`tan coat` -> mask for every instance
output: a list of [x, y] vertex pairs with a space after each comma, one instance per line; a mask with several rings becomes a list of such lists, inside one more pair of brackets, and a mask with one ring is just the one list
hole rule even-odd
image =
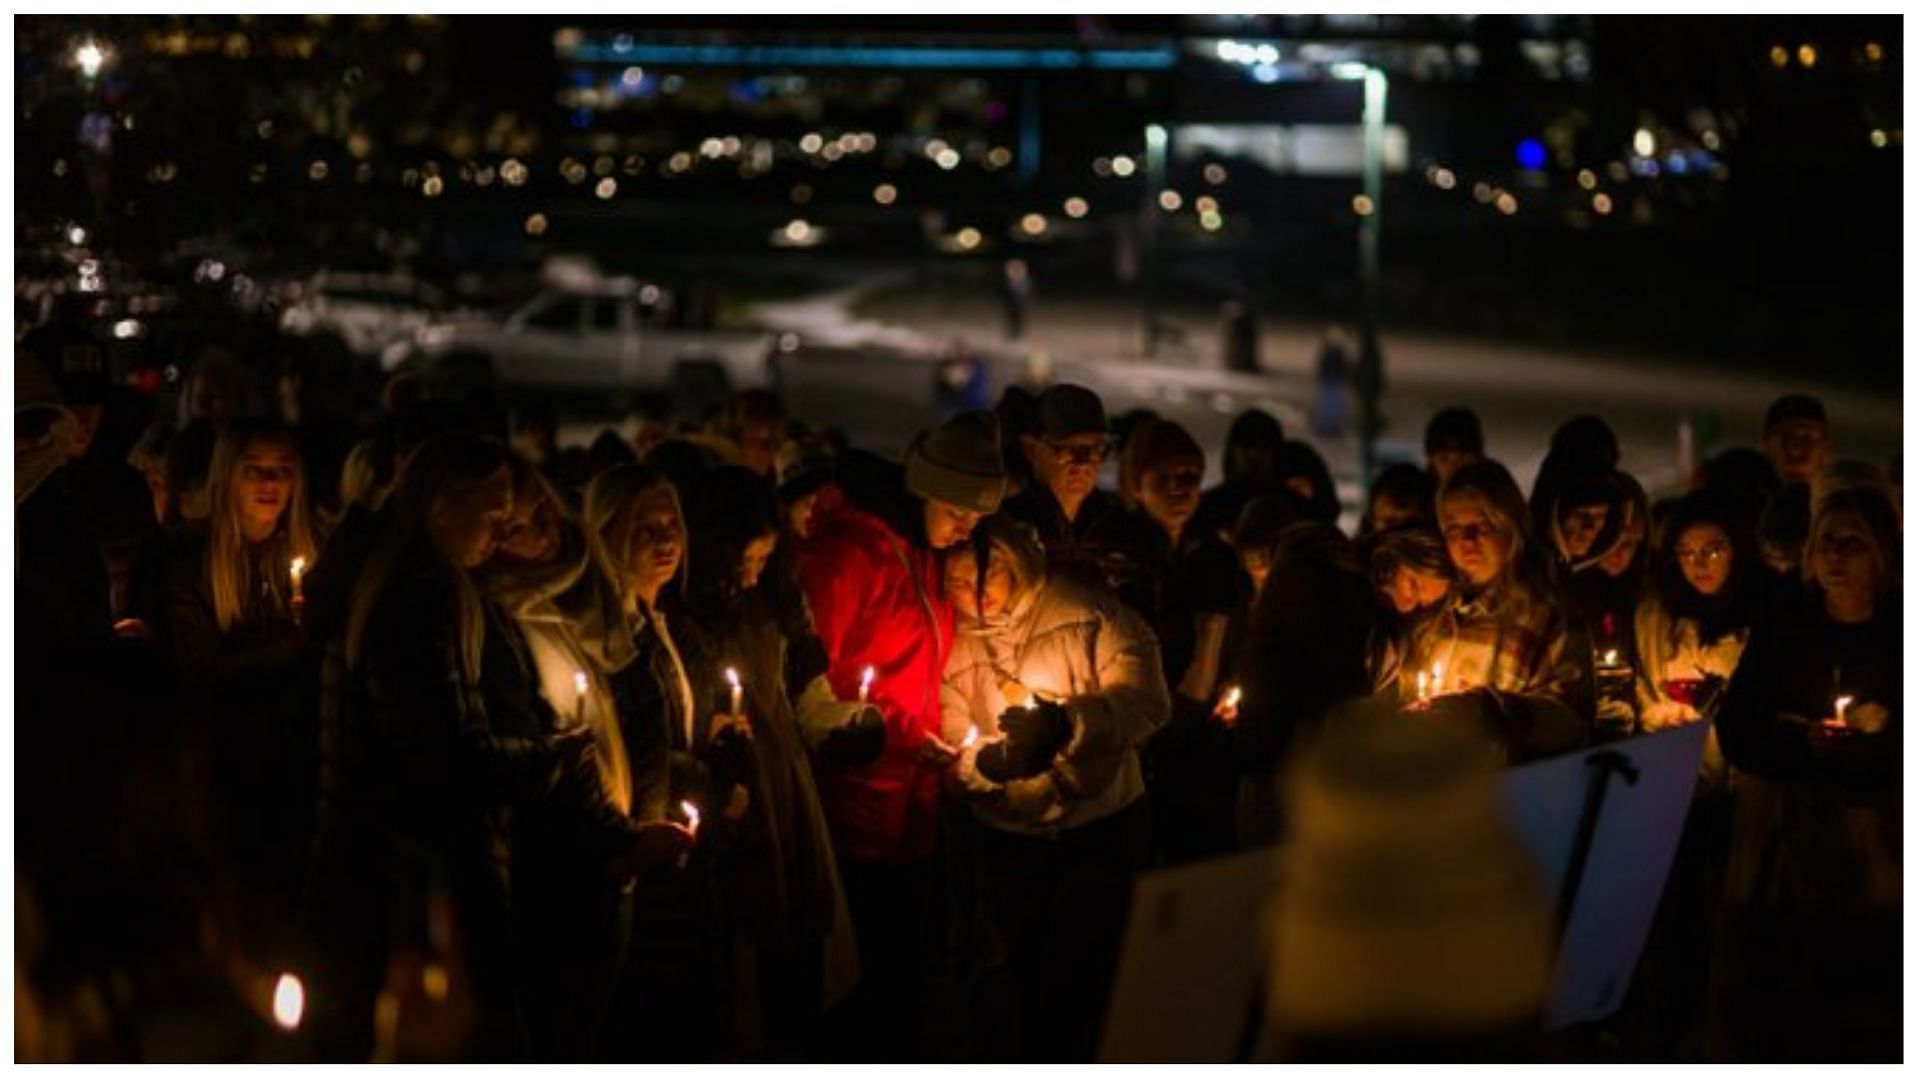
[[987, 825], [1014, 832], [1046, 834], [1088, 824], [1125, 808], [1146, 791], [1137, 748], [1170, 716], [1171, 705], [1153, 632], [1141, 617], [1112, 596], [1063, 579], [1048, 579], [1004, 618], [991, 624], [961, 619], [942, 688], [942, 738], [959, 746], [973, 727], [982, 743], [999, 735], [998, 720], [1020, 688], [1065, 707], [1073, 721], [1073, 739], [1055, 760], [1055, 772], [1078, 796], [1053, 786], [1036, 807], [1013, 806], [974, 772], [968, 779], [969, 789], [981, 794], [974, 812]]

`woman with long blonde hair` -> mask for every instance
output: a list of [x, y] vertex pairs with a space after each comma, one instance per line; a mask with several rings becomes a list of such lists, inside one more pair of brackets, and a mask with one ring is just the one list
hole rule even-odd
[[242, 950], [276, 949], [286, 933], [304, 842], [312, 775], [311, 732], [299, 724], [294, 690], [301, 685], [306, 638], [299, 624], [298, 573], [316, 557], [298, 448], [288, 432], [267, 422], [244, 420], [230, 423], [215, 444], [208, 484], [208, 520], [174, 540], [166, 562], [162, 635], [180, 680], [195, 760], [207, 786], [215, 835]]

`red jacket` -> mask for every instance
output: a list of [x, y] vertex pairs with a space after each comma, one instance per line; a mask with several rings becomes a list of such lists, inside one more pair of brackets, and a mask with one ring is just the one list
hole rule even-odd
[[924, 742], [941, 731], [941, 682], [953, 637], [953, 613], [943, 594], [938, 557], [912, 544], [872, 513], [849, 503], [819, 524], [800, 554], [799, 578], [829, 660], [828, 679], [837, 698], [856, 700], [864, 670], [871, 665], [875, 673], [868, 698], [886, 718], [886, 750], [875, 763], [855, 768], [821, 770], [819, 781], [825, 810], [843, 857], [874, 861], [928, 860], [934, 854], [941, 769], [920, 762]]

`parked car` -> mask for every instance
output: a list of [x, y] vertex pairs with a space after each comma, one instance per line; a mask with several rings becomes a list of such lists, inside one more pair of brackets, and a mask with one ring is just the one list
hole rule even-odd
[[503, 319], [469, 316], [432, 323], [416, 332], [411, 362], [431, 378], [442, 382], [489, 382], [505, 387], [552, 391], [671, 396], [677, 410], [695, 411], [723, 400], [731, 391], [776, 385], [778, 342], [769, 332], [677, 329], [658, 325], [661, 290], [620, 276], [550, 285]]
[[418, 332], [443, 316], [445, 305], [441, 292], [433, 286], [403, 274], [351, 273], [323, 271], [315, 275], [281, 313], [281, 329], [293, 334], [337, 333], [356, 354], [377, 355], [398, 343], [403, 351]]

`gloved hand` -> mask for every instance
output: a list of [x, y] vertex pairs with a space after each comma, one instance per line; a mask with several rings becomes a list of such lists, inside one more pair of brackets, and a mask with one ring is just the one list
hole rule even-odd
[[1010, 707], [998, 721], [1006, 739], [981, 748], [977, 760], [978, 771], [988, 779], [1000, 784], [1045, 773], [1051, 768], [1056, 756], [1072, 740], [1073, 728], [1071, 717], [1062, 705], [1041, 701], [1030, 707]]
[[883, 752], [887, 741], [885, 721], [877, 708], [869, 706], [854, 715], [850, 721], [827, 732], [819, 743], [816, 754], [822, 763], [842, 768], [863, 766], [876, 761]]

